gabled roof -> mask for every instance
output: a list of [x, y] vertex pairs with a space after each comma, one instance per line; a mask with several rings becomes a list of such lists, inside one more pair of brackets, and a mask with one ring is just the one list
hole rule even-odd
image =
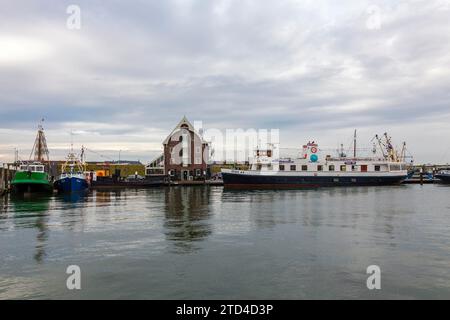
[[181, 120], [168, 136], [166, 138], [163, 142], [163, 145], [167, 144], [174, 133], [182, 129], [182, 127], [183, 127], [187, 126], [187, 130], [191, 131], [198, 135], [202, 142], [202, 143], [206, 143], [200, 135], [196, 131], [194, 127], [184, 115], [183, 118]]

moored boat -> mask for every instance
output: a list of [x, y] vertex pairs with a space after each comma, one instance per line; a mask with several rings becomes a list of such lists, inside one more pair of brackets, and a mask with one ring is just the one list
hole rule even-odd
[[303, 146], [303, 150], [298, 158], [280, 158], [275, 155], [277, 150], [273, 144], [266, 150], [257, 149], [256, 154], [249, 170], [222, 169], [222, 175], [225, 187], [232, 188], [288, 188], [311, 187], [350, 186], [361, 186], [394, 185], [399, 184], [408, 176], [407, 165], [404, 161], [403, 150], [400, 155], [395, 151], [386, 134], [386, 141], [382, 142], [379, 138], [379, 145], [385, 148], [380, 157], [356, 157], [356, 150], [353, 158], [349, 158], [342, 154], [334, 158], [328, 155], [322, 159], [319, 150], [318, 144], [311, 142]]
[[23, 193], [27, 192], [31, 193], [38, 192], [49, 192], [53, 191], [52, 185], [49, 179], [49, 176], [47, 172], [45, 172], [45, 167], [42, 163], [38, 162], [33, 162], [29, 163], [22, 163], [15, 174], [11, 184], [13, 192], [19, 193]]
[[71, 152], [68, 154], [66, 162], [62, 166], [61, 171], [61, 175], [55, 180], [54, 185], [58, 192], [63, 193], [81, 192], [85, 191], [89, 188], [89, 184], [86, 176], [84, 173], [84, 164], [77, 158], [72, 149]]
[[450, 171], [445, 170], [447, 171], [442, 171], [436, 174], [435, 177], [436, 178], [440, 180], [440, 182], [448, 184], [450, 184]]

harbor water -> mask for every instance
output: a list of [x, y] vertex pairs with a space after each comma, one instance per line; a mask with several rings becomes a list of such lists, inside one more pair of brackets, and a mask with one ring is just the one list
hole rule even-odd
[[[0, 299], [298, 299], [450, 299], [450, 187], [445, 185], [403, 185], [388, 187], [364, 187], [293, 190], [229, 191], [221, 187], [202, 186], [102, 191], [94, 190], [83, 196], [14, 197], [10, 195], [0, 198]], [[81, 273], [81, 290], [68, 290], [66, 268], [71, 265], [79, 266]], [[381, 289], [368, 290], [366, 268], [375, 264], [381, 269]]]

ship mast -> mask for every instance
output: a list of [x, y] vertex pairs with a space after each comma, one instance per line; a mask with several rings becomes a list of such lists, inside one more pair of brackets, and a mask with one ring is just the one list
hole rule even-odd
[[43, 118], [38, 126], [38, 130], [34, 145], [30, 155], [30, 161], [33, 157], [33, 153], [34, 155], [34, 161], [41, 162], [49, 162], [49, 153], [43, 128], [42, 123], [44, 120]]
[[353, 157], [356, 158], [356, 152], [357, 136], [357, 132], [355, 128], [354, 134], [353, 153]]

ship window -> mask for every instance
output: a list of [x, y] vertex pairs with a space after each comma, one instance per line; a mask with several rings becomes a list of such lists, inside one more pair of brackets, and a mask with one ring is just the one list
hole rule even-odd
[[280, 165], [279, 168], [280, 171], [284, 171], [285, 170], [285, 166], [284, 165]]
[[340, 167], [340, 171], [346, 171], [346, 165], [341, 165]]
[[357, 171], [356, 166], [354, 165], [352, 165], [352, 171]]
[[317, 171], [323, 171], [323, 166], [322, 165], [318, 165], [317, 167]]
[[37, 172], [43, 172], [44, 170], [44, 168], [42, 167], [37, 166], [36, 169]]
[[296, 165], [291, 165], [290, 168], [291, 171], [296, 171]]
[[196, 174], [197, 176], [201, 176], [201, 169], [196, 169]]
[[335, 166], [334, 165], [330, 165], [329, 167], [329, 171], [335, 171]]
[[308, 166], [306, 165], [302, 165], [302, 171], [307, 171], [308, 170]]
[[379, 165], [375, 165], [374, 170], [376, 171], [380, 171], [380, 166]]
[[270, 150], [267, 151], [267, 156], [270, 157], [272, 156], [272, 151]]
[[263, 165], [259, 164], [257, 166], [257, 170], [261, 170], [262, 166]]

